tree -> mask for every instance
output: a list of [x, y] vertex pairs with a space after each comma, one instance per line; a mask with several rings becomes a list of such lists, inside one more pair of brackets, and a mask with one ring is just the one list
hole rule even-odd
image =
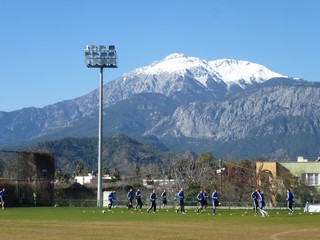
[[105, 167], [103, 169], [103, 175], [107, 175], [111, 173], [110, 172], [109, 168]]
[[135, 164], [134, 172], [134, 176], [136, 180], [139, 180], [141, 177], [141, 166], [139, 164]]
[[70, 178], [71, 178], [71, 174], [69, 173], [65, 173], [64, 176], [65, 177], [63, 177], [65, 182], [69, 182]]
[[81, 175], [82, 172], [84, 168], [84, 166], [82, 162], [78, 162], [77, 166], [76, 167], [76, 174], [77, 176]]
[[151, 178], [158, 178], [161, 174], [160, 170], [160, 166], [158, 164], [152, 163], [151, 164], [147, 164], [142, 167], [141, 166], [141, 171], [142, 169], [145, 176], [149, 176]]
[[55, 177], [54, 175], [55, 180], [60, 181], [61, 181], [62, 175], [62, 170], [60, 169], [56, 169], [55, 172]]
[[198, 164], [213, 163], [214, 158], [213, 157], [212, 153], [208, 152], [204, 152], [206, 153], [201, 153], [197, 159], [196, 162]]
[[5, 169], [5, 164], [4, 160], [0, 159], [0, 177], [3, 176], [3, 173]]
[[115, 168], [111, 175], [112, 181], [117, 182], [115, 181], [120, 181], [121, 179], [121, 175], [119, 169]]
[[200, 154], [199, 158], [196, 161], [192, 159], [188, 159], [184, 158], [177, 161], [172, 161], [171, 166], [171, 170], [170, 174], [172, 178], [178, 180], [178, 186], [181, 187], [195, 186], [199, 186], [203, 188], [207, 188], [213, 184], [217, 179], [216, 172], [215, 174], [216, 165], [213, 161], [213, 158], [211, 154], [206, 153], [204, 154]]
[[250, 195], [252, 191], [256, 188], [255, 165], [251, 160], [242, 160], [238, 162], [224, 161], [226, 172], [220, 174], [223, 174], [223, 195], [224, 201], [232, 201], [239, 202], [246, 201], [250, 200]]
[[185, 188], [191, 184], [194, 183], [196, 183], [195, 176], [195, 171], [194, 173], [195, 167], [195, 161], [187, 159], [180, 159], [182, 160], [172, 162], [171, 171], [171, 176], [175, 179], [177, 184], [179, 188], [183, 187]]

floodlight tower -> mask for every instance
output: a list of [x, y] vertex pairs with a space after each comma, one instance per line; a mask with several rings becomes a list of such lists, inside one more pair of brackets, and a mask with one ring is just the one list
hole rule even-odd
[[114, 44], [109, 46], [108, 50], [104, 45], [97, 46], [95, 45], [88, 46], [90, 45], [84, 45], [85, 55], [85, 63], [88, 68], [100, 68], [100, 88], [99, 111], [99, 122], [98, 145], [98, 173], [97, 196], [97, 207], [103, 207], [102, 186], [102, 146], [103, 124], [103, 68], [117, 68], [117, 56]]

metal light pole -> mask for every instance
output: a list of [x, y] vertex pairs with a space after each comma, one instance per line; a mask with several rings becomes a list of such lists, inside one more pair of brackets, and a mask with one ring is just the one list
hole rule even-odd
[[217, 172], [219, 175], [220, 173], [220, 194], [223, 195], [222, 182], [222, 174], [225, 172], [226, 168], [222, 168], [222, 161], [223, 160], [219, 159], [219, 167], [221, 168], [217, 169], [216, 173]]
[[88, 46], [90, 45], [84, 45], [85, 55], [85, 63], [88, 68], [100, 68], [100, 87], [99, 110], [99, 123], [98, 146], [98, 172], [97, 195], [97, 207], [103, 207], [102, 183], [102, 148], [103, 126], [103, 68], [117, 68], [117, 56], [114, 44], [109, 46], [108, 50], [104, 45], [97, 46], [95, 45]]
[[221, 196], [223, 191], [222, 190], [222, 172], [223, 174], [222, 167], [222, 163], [221, 159], [219, 159], [220, 173], [220, 188], [221, 194]]

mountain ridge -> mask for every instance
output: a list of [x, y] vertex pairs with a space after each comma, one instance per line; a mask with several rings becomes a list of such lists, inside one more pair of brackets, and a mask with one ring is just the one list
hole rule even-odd
[[[233, 142], [240, 142], [251, 141], [256, 138], [267, 138], [284, 139], [293, 135], [297, 136], [307, 134], [320, 135], [318, 130], [320, 115], [318, 108], [319, 84], [283, 76], [257, 64], [229, 59], [210, 61], [175, 53], [161, 60], [144, 67], [136, 69], [104, 85], [103, 91], [104, 95], [105, 128], [103, 133], [109, 136], [113, 134], [127, 134], [132, 137], [143, 138], [151, 138], [158, 141], [170, 150], [179, 151], [185, 147], [189, 150], [215, 150], [219, 154], [219, 149], [212, 147], [216, 144], [225, 148]], [[0, 112], [0, 146], [10, 143], [54, 139], [73, 136], [86, 137], [95, 136], [97, 132], [99, 95], [99, 91], [96, 89], [85, 95], [74, 99], [64, 101], [41, 108], [27, 108], [11, 112]], [[260, 154], [271, 156], [284, 146], [273, 146], [271, 140], [270, 154], [266, 151]], [[290, 155], [291, 150], [286, 148], [283, 155]], [[199, 142], [204, 142], [205, 149], [199, 146]], [[313, 149], [311, 155], [319, 154]], [[249, 150], [247, 156], [252, 156]], [[318, 142], [311, 142], [317, 146]]]

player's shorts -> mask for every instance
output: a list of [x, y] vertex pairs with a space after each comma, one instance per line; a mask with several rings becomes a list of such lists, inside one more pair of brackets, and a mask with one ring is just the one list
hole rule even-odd
[[213, 200], [212, 204], [213, 202], [213, 206], [217, 207], [218, 205], [219, 207], [219, 201], [217, 200]]

